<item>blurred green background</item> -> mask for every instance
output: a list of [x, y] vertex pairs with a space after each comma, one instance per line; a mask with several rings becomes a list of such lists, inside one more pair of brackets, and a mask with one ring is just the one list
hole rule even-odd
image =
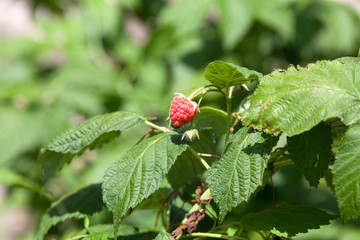
[[[0, 179], [0, 235], [0, 239], [33, 239], [41, 215], [50, 205], [50, 201], [36, 192], [17, 187], [28, 181], [38, 184], [42, 183], [41, 169], [36, 160], [40, 148], [56, 135], [71, 126], [97, 114], [120, 110], [131, 111], [157, 118], [160, 124], [166, 125], [168, 107], [174, 92], [188, 93], [206, 83], [202, 76], [207, 63], [219, 59], [230, 62], [267, 74], [275, 68], [287, 68], [288, 64], [301, 65], [318, 60], [357, 55], [360, 47], [360, 1], [292, 0], [59, 0], [0, 0]], [[86, 152], [83, 156], [77, 158], [44, 187], [56, 198], [92, 183], [101, 182], [104, 170], [140, 138], [145, 130], [144, 128], [123, 135], [120, 139], [97, 151]], [[278, 202], [286, 201], [291, 203], [317, 207], [336, 212], [336, 202], [329, 189], [324, 185], [318, 190], [310, 188], [295, 168], [288, 168], [278, 173], [274, 179]], [[344, 226], [336, 222], [308, 237], [299, 236], [298, 239], [360, 239], [359, 224], [355, 221]], [[220, 108], [224, 108], [222, 96], [208, 94], [204, 103]], [[72, 230], [77, 223], [67, 222], [53, 230], [53, 239], [63, 239], [56, 234]], [[252, 204], [260, 208], [264, 197], [268, 203], [271, 192], [268, 185]], [[103, 221], [108, 218], [96, 216]], [[239, 108], [234, 103], [234, 111]]]

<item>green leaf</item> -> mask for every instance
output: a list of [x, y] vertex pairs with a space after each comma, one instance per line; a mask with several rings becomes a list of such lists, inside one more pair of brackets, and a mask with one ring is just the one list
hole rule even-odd
[[161, 232], [156, 236], [155, 240], [172, 240], [175, 239], [168, 234], [170, 233], [165, 232]]
[[234, 48], [237, 43], [244, 37], [250, 27], [252, 21], [252, 17], [251, 12], [248, 5], [248, 1], [240, 0], [224, 0], [215, 2], [219, 5], [220, 14], [219, 19], [219, 25], [220, 31], [224, 46], [226, 49], [230, 49]]
[[200, 108], [200, 112], [199, 113], [195, 115], [193, 122], [195, 125], [197, 129], [207, 129], [212, 128], [214, 132], [216, 137], [219, 137], [226, 133], [226, 124], [224, 124], [227, 120], [227, 115], [224, 111], [214, 108], [205, 106]]
[[120, 160], [114, 163], [105, 173], [103, 187], [103, 199], [106, 204], [108, 209], [113, 212], [114, 218], [114, 226], [116, 230], [121, 219], [127, 212], [130, 208], [134, 208], [144, 199], [148, 197], [159, 188], [161, 182], [179, 155], [188, 148], [186, 144], [179, 144], [181, 136], [173, 133], [162, 133], [145, 140], [123, 155]]
[[292, 136], [309, 130], [321, 121], [334, 117], [342, 118], [344, 123], [349, 125], [360, 120], [360, 116], [358, 113], [360, 110], [360, 75], [356, 73], [360, 72], [360, 64], [343, 64], [337, 61], [319, 61], [304, 68], [300, 67], [296, 68], [292, 66], [286, 72], [276, 71], [263, 78], [251, 99], [251, 105], [242, 120], [243, 124], [247, 125], [251, 124], [255, 129], [262, 129], [269, 133], [278, 134], [282, 131], [289, 136]]
[[328, 169], [328, 165], [331, 159], [331, 147], [332, 141], [331, 128], [327, 125], [322, 123], [308, 131], [303, 133], [292, 137], [288, 138], [288, 150], [291, 158], [295, 163], [297, 167], [302, 173], [308, 181], [311, 186], [318, 186], [320, 178], [324, 177], [324, 172]]
[[336, 155], [336, 159], [334, 167], [334, 172], [333, 181], [335, 188], [335, 193], [338, 203], [340, 210], [340, 214], [342, 218], [346, 221], [350, 219], [355, 218], [360, 216], [360, 147], [360, 123], [356, 123], [349, 128], [340, 144], [338, 153]]
[[[169, 182], [174, 189], [178, 189], [187, 183], [190, 183], [197, 180], [206, 169], [196, 156], [192, 153], [188, 151], [184, 151], [178, 158], [174, 164], [169, 171], [167, 178]], [[212, 136], [201, 130], [200, 135], [200, 139], [190, 145], [195, 151], [199, 153], [216, 154], [216, 145], [214, 144], [214, 140]], [[216, 160], [212, 157], [204, 157], [206, 161], [209, 165]]]
[[231, 86], [239, 86], [254, 80], [259, 80], [262, 76], [262, 74], [255, 71], [250, 70], [244, 67], [239, 67], [239, 66], [221, 61], [214, 61], [207, 66], [204, 75], [205, 78], [213, 84], [221, 88], [227, 88]]
[[310, 229], [318, 229], [321, 225], [325, 225], [329, 224], [329, 221], [337, 218], [337, 216], [329, 214], [323, 211], [313, 208], [298, 206], [282, 206], [270, 209], [259, 212], [246, 214], [241, 220], [241, 224], [242, 228], [247, 230], [254, 231], [271, 231], [281, 235], [285, 237], [290, 237], [294, 236], [299, 233], [306, 233]]
[[360, 57], [342, 57], [335, 60], [343, 63], [350, 63], [359, 64], [360, 62]]
[[215, 201], [218, 205], [220, 210], [219, 218], [221, 222], [227, 213], [234, 207], [244, 202], [247, 202], [258, 187], [262, 185], [262, 180], [264, 171], [267, 165], [267, 160], [270, 154], [272, 148], [276, 143], [276, 141], [263, 133], [259, 132], [249, 132], [252, 130], [247, 127], [245, 127], [236, 132], [233, 138], [233, 142], [220, 160], [210, 169], [207, 181], [209, 185]]
[[103, 209], [103, 204], [101, 192], [101, 184], [93, 184], [81, 189], [75, 193], [74, 193], [55, 203], [53, 205], [42, 217], [38, 231], [36, 236], [36, 240], [42, 240], [50, 228], [58, 223], [70, 218], [84, 218], [87, 216], [100, 211]]
[[64, 164], [69, 163], [74, 156], [80, 154], [88, 148], [93, 149], [99, 147], [105, 143], [108, 142], [119, 135], [121, 131], [132, 129], [144, 121], [143, 117], [135, 113], [125, 112], [116, 112], [97, 116], [96, 116], [81, 123], [68, 130], [59, 136], [42, 149], [40, 154], [39, 159], [43, 168], [45, 181], [49, 179], [51, 175], [62, 168]]

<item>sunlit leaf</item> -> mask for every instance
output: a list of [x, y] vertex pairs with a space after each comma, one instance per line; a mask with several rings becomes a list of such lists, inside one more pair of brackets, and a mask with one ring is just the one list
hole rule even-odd
[[182, 136], [172, 133], [162, 133], [145, 140], [123, 155], [121, 159], [113, 164], [105, 173], [103, 187], [103, 198], [108, 209], [113, 212], [114, 220], [114, 226], [115, 230], [129, 209], [135, 207], [143, 200], [148, 197], [159, 188], [160, 184], [179, 155], [186, 150], [187, 146], [179, 141]]
[[223, 156], [209, 171], [207, 181], [209, 185], [215, 201], [218, 205], [220, 210], [219, 218], [221, 222], [227, 213], [234, 207], [244, 202], [247, 202], [258, 187], [262, 185], [263, 174], [267, 164], [267, 160], [270, 154], [271, 149], [276, 143], [275, 139], [268, 136], [260, 132], [251, 132], [251, 129], [245, 127], [236, 132], [231, 145]]
[[334, 117], [338, 117], [342, 119], [344, 123], [348, 125], [357, 122], [360, 118], [360, 100], [359, 96], [360, 88], [360, 64], [356, 64], [352, 63], [344, 64], [337, 61], [319, 61], [313, 64], [310, 64], [305, 68], [290, 67], [286, 72], [276, 71], [263, 78], [259, 86], [251, 99], [251, 104], [250, 108], [242, 120], [245, 125], [251, 124], [255, 129], [262, 129], [268, 133], [277, 134], [282, 131], [289, 136], [292, 136], [309, 130], [321, 121]]
[[244, 67], [239, 67], [239, 66], [221, 61], [214, 61], [207, 66], [204, 75], [205, 78], [213, 84], [221, 88], [228, 88], [231, 86], [239, 86], [246, 83], [250, 82], [254, 80], [259, 80], [262, 76], [262, 74], [255, 71], [250, 70]]
[[335, 193], [338, 203], [340, 210], [341, 217], [346, 221], [350, 219], [355, 218], [360, 216], [360, 147], [360, 123], [356, 123], [349, 128], [340, 145], [339, 151], [336, 155], [336, 159], [334, 169], [333, 183], [335, 187]]
[[85, 121], [68, 130], [59, 136], [42, 149], [39, 158], [43, 168], [45, 180], [48, 180], [51, 175], [62, 168], [64, 164], [69, 163], [74, 156], [82, 153], [86, 148], [93, 149], [101, 146], [105, 143], [120, 135], [121, 130], [122, 131], [131, 129], [144, 122], [144, 118], [138, 114], [127, 112], [115, 112], [109, 114], [99, 115]]

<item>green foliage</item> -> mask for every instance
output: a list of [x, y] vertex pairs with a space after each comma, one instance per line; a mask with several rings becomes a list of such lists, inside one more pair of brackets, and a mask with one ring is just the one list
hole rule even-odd
[[[108, 1], [32, 0], [6, 9], [5, 22], [12, 23], [13, 10], [20, 6], [24, 12], [20, 28], [4, 23], [0, 35], [0, 166], [0, 182], [5, 185], [4, 216], [14, 208], [29, 211], [34, 222], [18, 240], [34, 239], [40, 213], [44, 212], [38, 235], [40, 240], [46, 233], [55, 239], [114, 239], [151, 239], [170, 236], [158, 230], [169, 229], [186, 220], [185, 213], [194, 210], [204, 211], [207, 216], [196, 224], [199, 237], [213, 236], [255, 239], [246, 228], [232, 223], [239, 220], [244, 212], [255, 211], [280, 202], [310, 206], [339, 213], [345, 221], [360, 216], [359, 205], [357, 155], [358, 96], [359, 58], [342, 56], [355, 56], [360, 44], [360, 16], [345, 4], [327, 0], [307, 1], [285, 0], [200, 0], [156, 1], [122, 0]], [[201, 109], [190, 126], [178, 129], [170, 129], [157, 125], [167, 117], [167, 107], [174, 91], [189, 94], [189, 90], [205, 86], [207, 79], [212, 83], [198, 93]], [[106, 189], [101, 193], [99, 185], [81, 190], [76, 194], [54, 201], [53, 208], [47, 210], [50, 201], [84, 186], [100, 181], [109, 165], [120, 158], [109, 171], [114, 170], [113, 189]], [[114, 235], [113, 226], [108, 224], [111, 213], [106, 210], [92, 216], [93, 211], [101, 208], [103, 200], [101, 194], [126, 191], [131, 195], [115, 195], [110, 209], [117, 213], [118, 235]], [[292, 229], [282, 231], [280, 226], [269, 230], [257, 229], [265, 238], [288, 235], [316, 225], [299, 224], [295, 221]], [[273, 137], [241, 125], [245, 123], [273, 134], [283, 133], [284, 142], [271, 149]], [[200, 137], [179, 145], [168, 139], [179, 138], [186, 130], [199, 133]], [[146, 122], [152, 129], [137, 146], [133, 146], [143, 135], [144, 128], [132, 128]], [[284, 73], [282, 69], [290, 64], [303, 65], [323, 59], [338, 59], [310, 64], [305, 68], [291, 67]], [[224, 229], [217, 221], [218, 213], [211, 196], [220, 208], [220, 216], [231, 228]], [[309, 188], [297, 172], [287, 173], [296, 167], [316, 189]], [[335, 196], [323, 185], [324, 170], [329, 185], [334, 184]], [[273, 174], [275, 198], [273, 203], [268, 178]], [[349, 223], [336, 222], [337, 228], [345, 232]], [[85, 230], [80, 221], [65, 221], [71, 218], [86, 218]], [[47, 185], [41, 187], [41, 164]], [[118, 111], [135, 111], [151, 118], [145, 118], [137, 114]], [[242, 91], [241, 84], [248, 84], [249, 92]], [[248, 110], [248, 98], [252, 104], [244, 119], [242, 113]], [[68, 126], [87, 120], [65, 132]], [[227, 192], [222, 188], [230, 185], [235, 187]], [[97, 201], [92, 200], [90, 191], [95, 192]], [[40, 165], [37, 159], [41, 146], [45, 146], [40, 153]], [[311, 216], [313, 210], [301, 208]], [[176, 132], [158, 134], [158, 130]], [[78, 235], [70, 236], [79, 229], [83, 229]], [[329, 126], [319, 126], [324, 119]], [[123, 209], [116, 211], [116, 206], [123, 204]], [[334, 116], [339, 119], [336, 124], [331, 121]], [[59, 227], [50, 227], [65, 220]], [[158, 119], [150, 124], [146, 119]], [[182, 239], [188, 238], [184, 229]], [[60, 213], [61, 205], [68, 206]], [[201, 185], [211, 181], [210, 187]], [[150, 144], [155, 139], [159, 139], [158, 143]], [[261, 83], [253, 96], [259, 80]], [[333, 157], [329, 163], [330, 149]], [[131, 211], [129, 216], [119, 216]], [[106, 142], [108, 147], [99, 149]], [[359, 227], [356, 219], [352, 224]], [[219, 202], [222, 196], [227, 201]], [[6, 225], [4, 231], [12, 229]], [[126, 197], [131, 200], [121, 202]]]
[[132, 129], [146, 120], [138, 114], [127, 112], [113, 112], [115, 113], [100, 115], [96, 116], [77, 125], [59, 136], [42, 149], [39, 158], [43, 168], [45, 180], [48, 180], [51, 175], [62, 168], [64, 164], [69, 163], [74, 156], [82, 153], [87, 149], [93, 149], [101, 146], [105, 143], [118, 136], [121, 131]]
[[[174, 189], [178, 189], [182, 187], [187, 183], [191, 183], [194, 182], [194, 179], [199, 178], [204, 171], [206, 170], [199, 160], [198, 157], [188, 150], [183, 152], [177, 159], [176, 161], [169, 171], [167, 178], [169, 182]], [[200, 132], [200, 139], [192, 143], [191, 146], [195, 151], [199, 153], [216, 154], [216, 145], [214, 144], [214, 140], [212, 136], [207, 132]], [[210, 158], [206, 158], [207, 162], [213, 162], [215, 158]]]
[[360, 188], [359, 190], [360, 180], [359, 172], [360, 170], [359, 159], [360, 127], [360, 123], [356, 123], [349, 128], [340, 145], [338, 153], [336, 155], [336, 159], [334, 169], [334, 175], [333, 182], [335, 186], [335, 192], [339, 206], [340, 210], [340, 214], [345, 221], [350, 219], [355, 218], [360, 216]]
[[108, 209], [113, 212], [115, 230], [117, 228], [121, 220], [130, 208], [133, 208], [159, 188], [160, 184], [165, 176], [180, 154], [187, 149], [187, 145], [180, 142], [179, 136], [172, 133], [162, 133], [145, 140], [121, 157], [122, 158], [111, 166], [105, 173], [103, 187], [103, 199]]
[[259, 132], [252, 133], [250, 129], [245, 127], [241, 129], [235, 134], [231, 144], [219, 162], [210, 169], [207, 181], [211, 189], [215, 202], [219, 205], [220, 213], [219, 218], [221, 222], [227, 213], [234, 207], [244, 202], [247, 202], [258, 187], [262, 185], [263, 174], [267, 164], [267, 160], [271, 150], [275, 143], [274, 139], [270, 138]]
[[274, 233], [279, 236], [286, 237], [286, 238], [294, 236], [299, 233], [304, 233], [311, 229], [316, 229], [323, 225], [329, 224], [329, 221], [338, 217], [335, 215], [331, 215], [323, 211], [313, 208], [297, 206], [281, 206], [271, 209], [267, 209], [263, 211], [255, 213], [249, 213], [243, 216], [240, 223], [243, 228], [248, 230], [257, 231], [270, 231]]
[[243, 38], [249, 29], [251, 25], [252, 19], [252, 14], [248, 6], [252, 3], [248, 1], [238, 0], [225, 0], [223, 1], [215, 1], [219, 6], [219, 12], [220, 16], [219, 23], [219, 28], [224, 46], [225, 49], [233, 49], [238, 42]]
[[200, 107], [200, 111], [199, 113], [195, 115], [193, 122], [197, 128], [202, 129], [207, 129], [211, 128], [214, 132], [216, 137], [219, 137], [225, 134], [227, 130], [223, 123], [227, 121], [227, 116], [225, 112], [221, 110], [210, 107]]
[[206, 68], [204, 75], [205, 78], [213, 84], [221, 88], [228, 88], [231, 86], [238, 86], [250, 82], [254, 80], [259, 80], [263, 75], [255, 71], [250, 70], [246, 68], [237, 66], [233, 64], [227, 63], [220, 61], [216, 61], [209, 64]]
[[83, 188], [59, 201], [55, 202], [52, 206], [42, 217], [38, 231], [36, 236], [36, 240], [41, 240], [45, 235], [51, 227], [67, 219], [72, 218], [84, 218], [95, 213], [100, 211], [103, 209], [103, 205], [101, 191], [101, 184], [94, 184]]
[[319, 61], [304, 68], [300, 67], [296, 68], [291, 66], [286, 72], [277, 70], [263, 78], [260, 84], [251, 100], [251, 105], [241, 122], [247, 125], [251, 124], [257, 129], [262, 129], [267, 132], [273, 134], [277, 134], [282, 131], [289, 136], [292, 136], [308, 130], [315, 126], [321, 121], [336, 117], [343, 119], [343, 122], [348, 125], [355, 123], [360, 119], [357, 113], [360, 107], [358, 95], [360, 79], [358, 73], [360, 65], [352, 63], [344, 64], [337, 61]]
[[324, 171], [328, 169], [328, 166], [331, 159], [331, 149], [332, 139], [331, 130], [330, 126], [321, 123], [308, 131], [304, 132], [301, 134], [288, 138], [288, 150], [291, 158], [295, 163], [297, 167], [302, 173], [308, 181], [311, 186], [318, 186], [320, 180], [324, 175]]
[[171, 240], [175, 238], [173, 238], [166, 232], [162, 232], [160, 233], [156, 236], [155, 240]]

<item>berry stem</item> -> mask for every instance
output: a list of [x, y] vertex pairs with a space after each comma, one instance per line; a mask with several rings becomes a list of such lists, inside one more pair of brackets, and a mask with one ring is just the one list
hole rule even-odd
[[162, 127], [155, 124], [146, 120], [145, 119], [145, 124], [151, 127], [159, 130], [165, 132], [170, 132], [170, 129], [166, 128], [167, 127]]

